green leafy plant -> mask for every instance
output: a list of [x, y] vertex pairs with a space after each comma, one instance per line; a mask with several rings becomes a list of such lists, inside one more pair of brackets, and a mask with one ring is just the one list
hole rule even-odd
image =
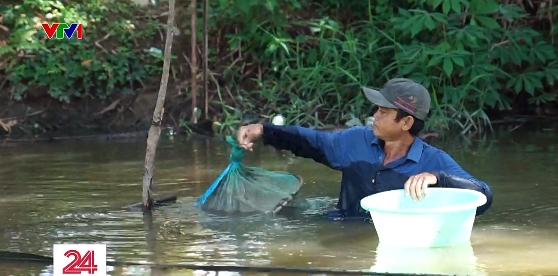
[[[225, 35], [229, 42], [229, 50], [242, 54], [249, 59], [243, 64], [221, 69], [230, 76], [237, 91], [235, 108], [266, 114], [277, 112], [287, 117], [288, 123], [305, 124], [318, 127], [328, 123], [338, 124], [353, 114], [365, 117], [370, 115], [367, 102], [361, 95], [359, 86], [366, 85], [377, 87], [392, 77], [407, 77], [423, 83], [432, 92], [433, 108], [427, 127], [441, 129], [456, 127], [463, 133], [492, 128], [485, 110], [509, 111], [520, 94], [526, 96], [530, 105], [554, 101], [557, 93], [552, 90], [558, 71], [556, 49], [550, 27], [534, 20], [518, 4], [500, 3], [495, 0], [427, 0], [393, 1], [381, 0], [373, 2], [351, 1], [301, 2], [293, 0], [278, 1], [249, 1], [237, 2], [221, 1], [213, 9], [212, 20], [223, 23], [236, 22], [238, 31]], [[245, 89], [251, 60], [256, 60], [261, 71], [257, 77], [250, 80], [255, 88]], [[225, 64], [233, 62], [216, 62]]]
[[[152, 40], [160, 27], [159, 21], [149, 20], [142, 26], [136, 26], [131, 22], [139, 8], [130, 2], [110, 2], [95, 0], [79, 2], [71, 1], [67, 2], [44, 0], [25, 0], [21, 4], [9, 5], [3, 8], [3, 23], [12, 29], [7, 45], [2, 52], [6, 55], [11, 55], [9, 64], [4, 70], [12, 84], [12, 98], [19, 100], [25, 98], [32, 89], [45, 89], [51, 97], [70, 103], [71, 98], [88, 96], [102, 99], [116, 92], [130, 92], [133, 84], [148, 80], [160, 73], [161, 56], [154, 55], [145, 49], [152, 45], [144, 43]], [[48, 39], [41, 26], [41, 22], [75, 22], [83, 24], [84, 37], [81, 41], [74, 37], [70, 39]]]

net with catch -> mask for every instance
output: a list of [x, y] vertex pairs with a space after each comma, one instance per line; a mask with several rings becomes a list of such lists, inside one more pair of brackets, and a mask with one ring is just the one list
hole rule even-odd
[[219, 214], [241, 214], [270, 213], [275, 214], [291, 201], [302, 186], [302, 179], [294, 174], [283, 172], [271, 171], [258, 167], [243, 166], [242, 161], [244, 154], [244, 149], [240, 147], [232, 137], [227, 136], [226, 140], [231, 146], [230, 161], [228, 165], [225, 169], [198, 200], [198, 206], [203, 210]]

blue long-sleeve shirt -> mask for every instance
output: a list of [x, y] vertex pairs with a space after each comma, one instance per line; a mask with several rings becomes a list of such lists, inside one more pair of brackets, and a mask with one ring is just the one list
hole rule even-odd
[[385, 154], [381, 140], [375, 136], [372, 129], [367, 127], [356, 127], [334, 132], [324, 132], [297, 126], [277, 126], [266, 123], [263, 128], [263, 143], [278, 149], [290, 151], [298, 157], [310, 158], [331, 168], [342, 172], [341, 188], [336, 211], [327, 214], [331, 217], [348, 218], [356, 218], [367, 217], [366, 212], [360, 206], [360, 200], [366, 196], [380, 192], [397, 189], [402, 189], [410, 176], [424, 172], [428, 172], [437, 176], [439, 182], [433, 187], [445, 187], [469, 189], [478, 191], [487, 196], [487, 203], [477, 208], [477, 215], [481, 215], [491, 206], [493, 199], [492, 191], [487, 184], [475, 178], [463, 169], [445, 152], [429, 145], [416, 137], [406, 156], [400, 158], [383, 166]]

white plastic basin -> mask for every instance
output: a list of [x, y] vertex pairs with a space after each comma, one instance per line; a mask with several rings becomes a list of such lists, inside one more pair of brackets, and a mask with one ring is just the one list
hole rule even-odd
[[381, 243], [389, 246], [412, 247], [437, 247], [450, 246], [470, 241], [471, 233], [475, 218], [476, 208], [486, 203], [486, 196], [479, 192], [465, 189], [445, 188], [429, 188], [427, 197], [420, 201], [414, 202], [411, 196], [405, 196], [403, 189], [383, 192], [365, 197], [361, 201], [361, 207], [369, 212]]

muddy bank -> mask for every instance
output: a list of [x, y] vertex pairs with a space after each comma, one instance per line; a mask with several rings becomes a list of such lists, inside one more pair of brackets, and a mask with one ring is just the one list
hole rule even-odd
[[[73, 137], [86, 139], [101, 135], [100, 139], [145, 138], [150, 125], [157, 96], [157, 89], [140, 91], [134, 94], [122, 95], [101, 100], [88, 98], [74, 99], [69, 103], [62, 102], [47, 96], [28, 98], [22, 101], [15, 101], [5, 98], [0, 100], [0, 140], [39, 140], [60, 139], [66, 137]], [[172, 95], [177, 94], [169, 92], [170, 96], [166, 104], [163, 125], [167, 128], [179, 130], [181, 116], [185, 116], [189, 108], [181, 110], [180, 100], [174, 100]]]

